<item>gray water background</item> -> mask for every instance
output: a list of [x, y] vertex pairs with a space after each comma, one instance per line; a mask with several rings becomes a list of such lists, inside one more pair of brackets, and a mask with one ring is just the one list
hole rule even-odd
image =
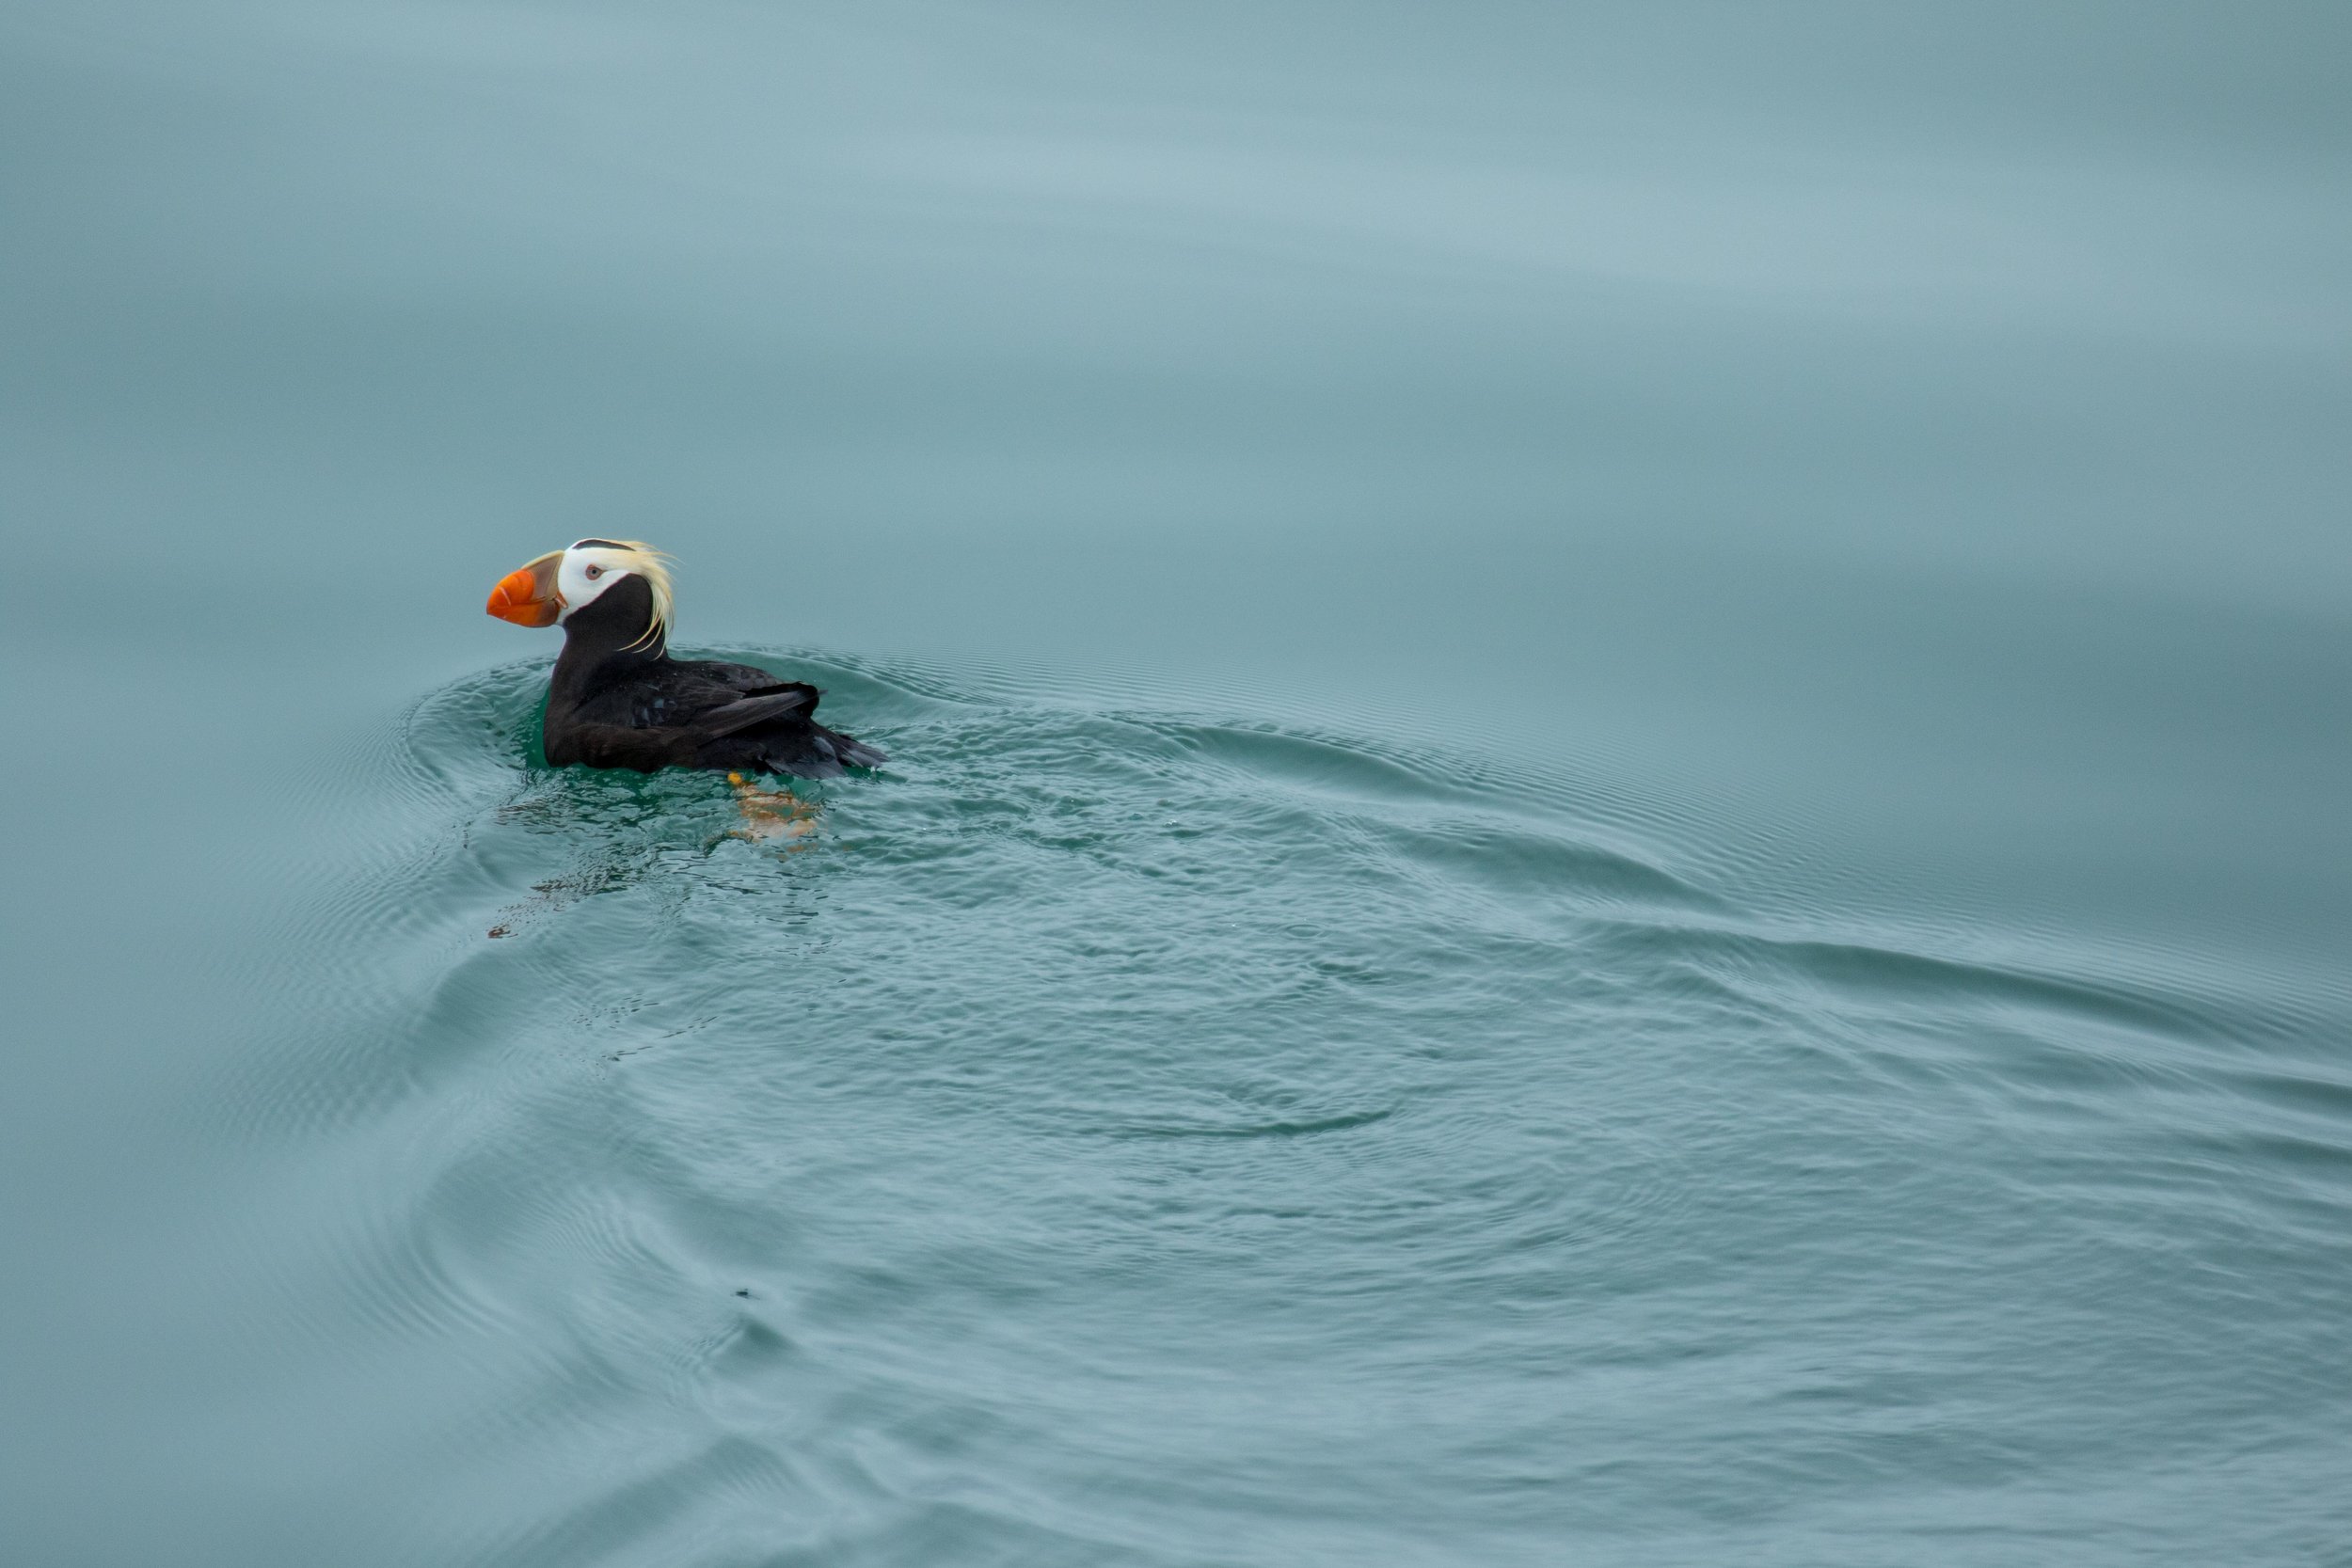
[[[7, 1093], [0, 1097], [0, 1532], [22, 1563], [2338, 1562], [2352, 1560], [2352, 22], [2335, 6], [1250, 7], [17, 3], [0, 8], [0, 503], [6, 527]], [[532, 554], [592, 532], [647, 537], [680, 559], [681, 640], [818, 678], [835, 721], [898, 754], [889, 777], [829, 788], [818, 844], [786, 858], [726, 840], [723, 796], [534, 771], [530, 703], [549, 646], [480, 613], [489, 583]]]

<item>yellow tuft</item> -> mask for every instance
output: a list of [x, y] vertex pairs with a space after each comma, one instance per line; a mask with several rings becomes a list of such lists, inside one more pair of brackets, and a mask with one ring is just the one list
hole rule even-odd
[[672, 626], [674, 609], [674, 594], [668, 556], [643, 542], [614, 539], [608, 543], [629, 555], [625, 568], [646, 580], [653, 601], [653, 615], [645, 633], [628, 647], [641, 648], [659, 641], [666, 641]]

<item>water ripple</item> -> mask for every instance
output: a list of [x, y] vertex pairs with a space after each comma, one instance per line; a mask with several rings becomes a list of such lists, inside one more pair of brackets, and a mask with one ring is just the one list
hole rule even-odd
[[[2308, 1323], [2334, 1276], [2299, 1259], [2352, 1210], [2352, 1086], [2325, 1055], [2344, 1020], [2321, 992], [2249, 997], [2132, 953], [2090, 968], [1998, 930], [1962, 940], [1800, 921], [1742, 900], [1705, 815], [1663, 800], [1633, 804], [1465, 757], [887, 663], [747, 651], [828, 688], [828, 709], [895, 753], [880, 776], [800, 786], [818, 827], [790, 845], [749, 840], [723, 782], [546, 769], [532, 748], [542, 665], [509, 665], [430, 694], [340, 767], [355, 832], [283, 926], [282, 1029], [237, 1069], [239, 1132], [369, 1182], [331, 1229], [336, 1285], [306, 1292], [388, 1357], [446, 1343], [484, 1370], [484, 1409], [451, 1458], [451, 1496], [509, 1524], [452, 1542], [449, 1560], [486, 1562], [1188, 1561], [1214, 1537], [1234, 1562], [1323, 1560], [1350, 1539], [1374, 1561], [1544, 1561], [1563, 1528], [1677, 1513], [1694, 1486], [1974, 1472], [1986, 1484], [2066, 1465], [2077, 1409], [2192, 1409], [2259, 1442], [2275, 1408], [2322, 1396], [2287, 1374], [2318, 1349]], [[2215, 1309], [2242, 1325], [2231, 1379], [2172, 1373]], [[2247, 1297], [2232, 1263], [2259, 1254], [2280, 1302]], [[1589, 1462], [1595, 1423], [1631, 1435], [1607, 1465]]]

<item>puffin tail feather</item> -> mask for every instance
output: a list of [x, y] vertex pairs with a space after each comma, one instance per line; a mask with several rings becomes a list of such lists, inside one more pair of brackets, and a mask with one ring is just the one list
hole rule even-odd
[[845, 736], [818, 727], [818, 734], [831, 743], [839, 761], [847, 767], [876, 768], [887, 761], [887, 754], [877, 748]]

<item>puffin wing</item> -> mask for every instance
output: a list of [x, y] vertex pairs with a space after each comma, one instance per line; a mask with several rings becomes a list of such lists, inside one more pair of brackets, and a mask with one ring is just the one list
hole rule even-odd
[[602, 692], [549, 739], [549, 760], [650, 770], [668, 766], [764, 771], [815, 778], [836, 776], [849, 768], [874, 768], [887, 759], [880, 750], [827, 729], [812, 721], [820, 696], [817, 688], [755, 667], [716, 661], [672, 661], [646, 676]]
[[718, 738], [770, 721], [801, 714], [813, 705], [814, 692], [803, 687], [747, 697], [698, 713], [687, 726], [699, 740]]
[[675, 660], [672, 665], [677, 672], [745, 695], [764, 694], [791, 688], [807, 689], [814, 699], [818, 689], [802, 682], [785, 681], [771, 672], [753, 666], [723, 660]]

